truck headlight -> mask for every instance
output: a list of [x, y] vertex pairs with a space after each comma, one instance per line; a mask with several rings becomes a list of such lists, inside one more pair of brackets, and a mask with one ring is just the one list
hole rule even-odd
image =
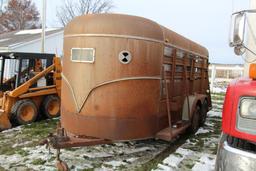
[[240, 102], [240, 115], [245, 118], [252, 119], [256, 119], [256, 99], [254, 98], [243, 98]]

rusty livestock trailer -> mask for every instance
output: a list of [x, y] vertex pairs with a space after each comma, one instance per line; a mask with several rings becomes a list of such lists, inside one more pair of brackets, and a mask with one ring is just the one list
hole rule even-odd
[[196, 131], [200, 124], [203, 124], [206, 118], [206, 114], [211, 105], [208, 77], [208, 53], [207, 49], [192, 41], [150, 20], [140, 17], [115, 14], [96, 14], [77, 17], [66, 26], [64, 33], [64, 53], [63, 62], [61, 106], [61, 125], [56, 136], [52, 137], [53, 146], [58, 149], [69, 147], [92, 145], [120, 141], [154, 138], [169, 141], [187, 130]]

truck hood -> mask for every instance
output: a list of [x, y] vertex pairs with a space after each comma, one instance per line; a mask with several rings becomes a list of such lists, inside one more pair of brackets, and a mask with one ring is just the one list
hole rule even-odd
[[253, 80], [249, 78], [240, 78], [231, 82], [227, 89], [226, 95], [223, 107], [222, 118], [222, 128], [223, 132], [229, 135], [239, 138], [249, 140], [255, 142], [256, 142], [256, 135], [253, 135], [248, 133], [242, 132], [237, 129], [237, 113], [239, 109], [239, 102], [242, 97], [256, 97], [256, 80]]

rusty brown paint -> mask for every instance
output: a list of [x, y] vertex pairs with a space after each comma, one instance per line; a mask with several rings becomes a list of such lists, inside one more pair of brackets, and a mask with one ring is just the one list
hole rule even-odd
[[[116, 141], [121, 140], [142, 139], [155, 137], [156, 133], [168, 126], [168, 116], [166, 102], [166, 96], [162, 96], [163, 86], [162, 82], [164, 78], [162, 73], [166, 72], [169, 88], [168, 86], [172, 123], [181, 120], [182, 108], [185, 97], [189, 95], [200, 94], [207, 96], [208, 84], [208, 76], [207, 72], [208, 62], [208, 53], [207, 49], [194, 42], [189, 40], [178, 34], [150, 20], [139, 17], [125, 15], [111, 14], [98, 14], [96, 15], [87, 15], [76, 18], [67, 25], [64, 32], [64, 45], [62, 94], [61, 95], [61, 123], [63, 128], [69, 133], [79, 136], [87, 136]], [[95, 61], [92, 63], [78, 62], [71, 61], [71, 48], [91, 48], [95, 49]], [[132, 56], [130, 63], [124, 64], [119, 61], [119, 54], [123, 51], [128, 51]], [[164, 51], [165, 47], [171, 47], [173, 51], [170, 57], [164, 55]], [[186, 55], [179, 59], [175, 51], [182, 50]], [[173, 68], [169, 72], [162, 70], [165, 64], [169, 65]], [[183, 72], [179, 72], [179, 66], [183, 66]], [[195, 68], [200, 69], [200, 73], [195, 72]]]

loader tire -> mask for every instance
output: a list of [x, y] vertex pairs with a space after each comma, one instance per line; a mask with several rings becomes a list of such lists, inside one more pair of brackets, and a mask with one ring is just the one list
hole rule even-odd
[[188, 131], [190, 132], [188, 133], [194, 133], [192, 134], [196, 133], [200, 125], [200, 110], [201, 112], [200, 106], [197, 105], [193, 114], [191, 122], [191, 126], [190, 126]]
[[60, 116], [60, 98], [58, 96], [54, 95], [48, 95], [50, 96], [46, 96], [42, 104], [42, 111], [46, 117], [50, 119]]
[[28, 99], [23, 99], [25, 100], [20, 100], [15, 103], [11, 110], [12, 115], [15, 121], [16, 122], [21, 125], [29, 124], [35, 121], [37, 117], [38, 113], [38, 109], [36, 105], [33, 101]]

